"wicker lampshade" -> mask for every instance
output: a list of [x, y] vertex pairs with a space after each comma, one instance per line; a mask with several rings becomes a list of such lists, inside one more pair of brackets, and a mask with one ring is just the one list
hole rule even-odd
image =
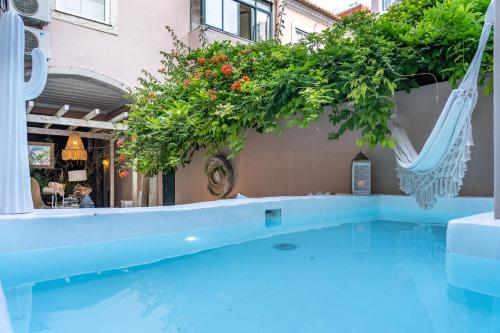
[[72, 132], [69, 137], [65, 148], [62, 152], [62, 159], [66, 161], [67, 160], [87, 160], [87, 153], [84, 146], [79, 134], [75, 132]]

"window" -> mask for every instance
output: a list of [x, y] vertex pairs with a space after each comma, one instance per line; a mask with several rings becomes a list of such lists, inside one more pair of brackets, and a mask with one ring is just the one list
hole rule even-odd
[[57, 0], [57, 10], [67, 13], [85, 18], [96, 21], [106, 23], [110, 23], [110, 0]]
[[192, 0], [191, 3], [191, 30], [195, 29], [201, 25], [201, 0]]
[[239, 5], [236, 1], [230, 0], [224, 0], [223, 4], [224, 14], [223, 12], [224, 21], [224, 25], [223, 30], [236, 35], [239, 35], [239, 29], [238, 25], [239, 17]]
[[254, 9], [247, 5], [240, 4], [239, 17], [240, 21], [239, 22], [239, 36], [248, 40], [254, 40], [254, 29], [253, 31], [254, 23]]
[[272, 24], [272, 7], [270, 2], [261, 0], [191, 0], [191, 28], [194, 29], [201, 24], [205, 24], [212, 27], [240, 37], [249, 40], [266, 40], [271, 38]]
[[385, 11], [389, 9], [389, 7], [399, 2], [399, 0], [382, 0], [382, 11]]
[[300, 42], [302, 39], [306, 38], [309, 34], [309, 33], [305, 31], [298, 28], [296, 28], [295, 31], [296, 37], [296, 41]]
[[256, 28], [256, 40], [265, 40], [269, 39], [270, 32], [271, 28], [271, 22], [270, 15], [267, 13], [259, 10], [257, 11]]
[[205, 0], [205, 24], [209, 25], [216, 28], [221, 29], [223, 28], [223, 0]]

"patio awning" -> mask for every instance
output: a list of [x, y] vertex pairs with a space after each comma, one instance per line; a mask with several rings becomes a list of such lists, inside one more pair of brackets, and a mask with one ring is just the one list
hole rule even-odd
[[112, 78], [89, 70], [71, 67], [50, 67], [46, 86], [42, 94], [35, 101], [28, 101], [26, 112], [27, 113], [28, 133], [33, 134], [60, 136], [68, 136], [75, 131], [83, 138], [110, 140], [109, 150], [110, 190], [110, 206], [114, 207], [114, 182], [115, 166], [114, 159], [115, 155], [112, 130], [126, 130], [126, 125], [119, 122], [129, 117], [125, 107], [129, 102], [126, 98], [127, 86]]
[[129, 102], [125, 97], [128, 87], [120, 82], [108, 76], [93, 71], [72, 67], [49, 67], [48, 80], [44, 91], [35, 101], [36, 105], [48, 107], [57, 108], [66, 104], [70, 105], [72, 110], [84, 112], [90, 112], [95, 109], [99, 109], [104, 114], [109, 113], [121, 108]]
[[112, 78], [89, 70], [71, 67], [50, 67], [46, 88], [39, 98], [28, 102], [27, 111], [28, 133], [64, 136], [68, 136], [72, 132], [77, 130], [82, 137], [112, 140], [111, 130], [122, 130], [127, 127], [123, 124], [119, 124], [120, 121], [127, 118], [126, 106], [129, 102], [126, 97], [127, 91], [127, 86]]

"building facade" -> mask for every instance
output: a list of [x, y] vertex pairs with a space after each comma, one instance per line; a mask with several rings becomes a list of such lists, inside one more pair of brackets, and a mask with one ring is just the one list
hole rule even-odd
[[[149, 200], [149, 204], [162, 204], [161, 177], [150, 182], [135, 173], [123, 178], [117, 177], [119, 166], [115, 165], [114, 144], [110, 136], [113, 129], [126, 113], [127, 93], [136, 86], [143, 70], [154, 73], [160, 68], [162, 57], [159, 50], [170, 50], [173, 46], [166, 26], [171, 27], [180, 38], [192, 48], [200, 47], [200, 32], [203, 28], [208, 41], [223, 40], [245, 43], [273, 38], [277, 19], [278, 2], [263, 0], [170, 0], [166, 1], [144, 0], [8, 0], [9, 9], [18, 12], [23, 18], [27, 27], [26, 38], [27, 76], [30, 71], [29, 58], [32, 47], [42, 47], [49, 58], [49, 74], [46, 88], [40, 97], [30, 103], [28, 123], [30, 141], [50, 141], [56, 144], [56, 154], [62, 149], [70, 133], [79, 132], [87, 149], [99, 150], [103, 165], [94, 163], [95, 172], [89, 172], [94, 189], [93, 198], [102, 206], [119, 206], [122, 200], [133, 201], [135, 205], [142, 205]], [[305, 0], [288, 0], [285, 12], [282, 43], [294, 43], [310, 33], [320, 31], [334, 24], [337, 16]], [[67, 169], [89, 168], [90, 162], [79, 165], [68, 164], [48, 174], [46, 181], [65, 181]], [[86, 127], [84, 121], [108, 122], [99, 128]], [[111, 168], [107, 172], [100, 169]]]
[[303, 0], [287, 0], [283, 19], [284, 21], [283, 35], [281, 39], [283, 43], [294, 43], [311, 33], [320, 32], [325, 29], [332, 26], [339, 18], [334, 14], [322, 8], [315, 5], [309, 1]]

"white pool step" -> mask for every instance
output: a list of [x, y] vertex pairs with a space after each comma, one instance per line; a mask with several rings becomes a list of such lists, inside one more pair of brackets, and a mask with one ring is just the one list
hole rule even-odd
[[498, 297], [500, 297], [500, 220], [495, 220], [492, 212], [480, 214], [453, 220], [449, 222], [447, 233], [447, 271], [448, 281], [453, 285], [462, 288]]
[[13, 333], [12, 327], [10, 323], [9, 315], [7, 309], [7, 305], [6, 298], [4, 294], [2, 286], [0, 281], [0, 332], [5, 333]]

